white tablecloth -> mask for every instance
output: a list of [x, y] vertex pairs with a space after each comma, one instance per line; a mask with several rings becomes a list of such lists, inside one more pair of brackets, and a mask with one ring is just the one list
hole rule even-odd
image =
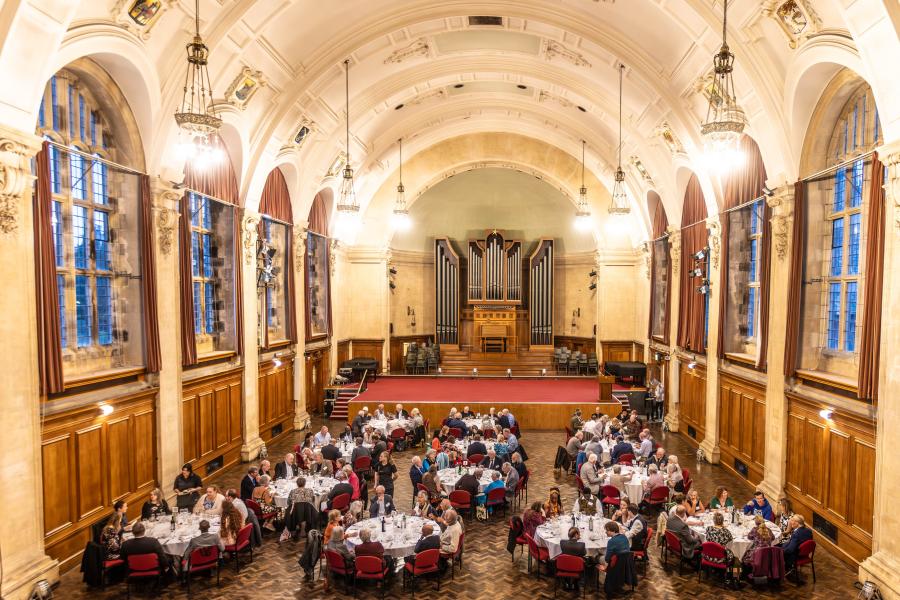
[[[744, 515], [738, 511], [738, 524], [732, 524], [731, 520], [732, 516], [729, 510], [724, 515], [726, 528], [730, 531], [734, 540], [727, 546], [738, 559], [742, 558], [744, 553], [749, 549], [752, 543], [746, 536], [754, 525], [753, 517]], [[701, 540], [706, 541], [705, 533], [706, 528], [713, 525], [713, 511], [708, 511], [695, 517], [689, 517], [688, 522], [693, 530], [700, 536]], [[781, 536], [781, 529], [775, 524], [766, 520], [767, 525], [774, 537], [773, 543], [777, 543]], [[692, 525], [696, 521], [702, 521], [702, 525]]]
[[[153, 521], [142, 521], [146, 527], [145, 536], [158, 539], [166, 554], [182, 557], [191, 539], [200, 534], [199, 525], [200, 521], [204, 519], [208, 520], [210, 524], [209, 533], [218, 533], [220, 529], [220, 517], [189, 514], [180, 514], [176, 515], [177, 524], [175, 532], [171, 531], [171, 522], [170, 518]], [[134, 536], [129, 532], [124, 535], [122, 539], [129, 539]]]
[[476, 417], [472, 418], [466, 418], [462, 420], [470, 431], [475, 427], [482, 431], [489, 428], [492, 429], [497, 429], [496, 420], [490, 420], [486, 422], [482, 417]]
[[[342, 457], [346, 460], [348, 464], [351, 464], [352, 453], [356, 447], [355, 443], [343, 443], [338, 445], [338, 449], [341, 453]], [[367, 443], [363, 443], [363, 447], [371, 451], [373, 444]], [[373, 456], [372, 460], [373, 464], [377, 461], [375, 459]]]
[[[465, 457], [468, 452], [468, 448], [470, 444], [473, 440], [467, 439], [462, 440], [458, 440], [454, 445]], [[490, 440], [482, 440], [482, 442], [485, 446], [486, 450], [491, 450], [494, 446], [494, 442]], [[485, 457], [487, 454], [485, 451]]]
[[[444, 491], [448, 494], [454, 490], [456, 484], [463, 475], [458, 472], [456, 467], [452, 467], [438, 471], [438, 476]], [[479, 483], [479, 493], [483, 493], [485, 487], [491, 483], [492, 479], [493, 470], [485, 469]], [[470, 466], [469, 470], [474, 473], [474, 468]], [[467, 471], [463, 468], [463, 474]]]
[[[648, 479], [642, 468], [623, 465], [621, 467], [621, 474], [624, 476], [632, 475], [631, 480], [625, 483], [625, 494], [631, 502], [639, 503], [643, 496], [643, 483]], [[605, 470], [606, 476], [604, 479], [604, 485], [609, 485], [609, 477], [612, 473], [612, 466]]]
[[[338, 483], [336, 479], [329, 477], [306, 476], [306, 483], [304, 487], [312, 489], [316, 497], [316, 506], [321, 509], [323, 503], [334, 486]], [[289, 495], [297, 486], [295, 480], [280, 479], [270, 483], [270, 488], [272, 492], [275, 505], [280, 508], [287, 508]]]
[[[548, 549], [550, 560], [554, 559], [562, 553], [560, 543], [562, 539], [568, 539], [568, 531], [572, 525], [572, 519], [570, 515], [549, 521], [536, 529], [535, 540], [538, 545]], [[601, 516], [588, 517], [580, 515], [577, 520], [580, 533], [580, 541], [584, 543], [588, 556], [596, 556], [605, 551], [608, 540], [603, 526], [609, 520]]]
[[[600, 439], [601, 452], [598, 456], [599, 462], [605, 464], [611, 461], [611, 457], [610, 453], [611, 447], [609, 442], [605, 439]], [[585, 439], [590, 443], [593, 434], [587, 433], [587, 425], [585, 428]], [[584, 446], [584, 451], [587, 452], [587, 443]]]
[[413, 427], [413, 421], [410, 419], [376, 419], [372, 418], [366, 425], [368, 427], [372, 427], [376, 432], [380, 432], [384, 436], [389, 436], [394, 429], [401, 428], [407, 431], [411, 431]]
[[352, 552], [361, 542], [358, 534], [363, 528], [368, 529], [372, 532], [372, 541], [378, 541], [385, 547], [385, 555], [401, 558], [413, 554], [415, 547], [421, 536], [422, 526], [426, 523], [432, 524], [434, 535], [438, 535], [440, 531], [438, 524], [433, 521], [410, 515], [406, 517], [407, 521], [404, 529], [402, 525], [402, 515], [394, 512], [394, 516], [385, 519], [385, 532], [381, 531], [381, 518], [366, 519], [348, 527], [345, 543]]

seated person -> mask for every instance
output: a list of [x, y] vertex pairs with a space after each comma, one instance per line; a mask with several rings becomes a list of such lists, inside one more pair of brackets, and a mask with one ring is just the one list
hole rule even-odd
[[527, 472], [527, 468], [519, 452], [514, 452], [511, 456], [511, 463], [513, 467], [518, 473], [520, 477], [525, 477]]
[[428, 492], [430, 499], [435, 500], [441, 497], [439, 478], [437, 474], [438, 469], [436, 464], [432, 464], [425, 473], [422, 478], [422, 483]]
[[500, 471], [503, 461], [499, 456], [498, 458], [496, 451], [492, 448], [487, 451], [487, 454], [481, 462], [480, 466], [490, 470]]
[[655, 464], [651, 464], [647, 467], [648, 473], [648, 478], [642, 483], [642, 488], [645, 493], [648, 494], [657, 487], [665, 486], [665, 479], [663, 475]]
[[491, 476], [491, 482], [485, 487], [484, 492], [486, 498], [492, 490], [505, 487], [505, 483], [503, 479], [501, 479], [501, 475], [499, 471], [492, 471]]
[[299, 474], [300, 470], [298, 465], [296, 464], [295, 455], [289, 452], [285, 456], [283, 461], [276, 464], [275, 469], [275, 479], [295, 479]]
[[99, 542], [104, 551], [104, 561], [120, 559], [120, 554], [123, 534], [124, 530], [122, 524], [122, 515], [118, 512], [114, 512], [109, 518], [101, 533]]
[[[354, 556], [347, 547], [345, 540], [344, 528], [338, 524], [332, 530], [328, 543], [324, 546], [323, 551], [332, 551], [338, 553], [344, 560], [345, 565], [350, 569], [354, 562]], [[330, 568], [327, 571], [330, 577]]]
[[584, 422], [582, 418], [582, 413], [580, 408], [577, 408], [570, 420], [570, 429], [573, 433], [581, 430], [584, 426]]
[[164, 551], [158, 539], [145, 536], [145, 527], [143, 523], [139, 522], [132, 527], [133, 538], [122, 542], [120, 550], [120, 558], [127, 563], [129, 555], [155, 554], [158, 558], [160, 569], [167, 572], [171, 567], [171, 561], [168, 555]]
[[339, 471], [334, 475], [338, 482], [328, 494], [328, 507], [331, 508], [335, 498], [343, 494], [348, 494], [352, 499], [353, 490], [352, 486], [349, 484], [346, 473]]
[[468, 436], [468, 427], [462, 419], [462, 414], [458, 411], [454, 416], [447, 421], [446, 426], [450, 429], [459, 429], [461, 433], [463, 438]]
[[452, 507], [448, 499], [444, 497], [441, 502], [434, 506], [429, 510], [428, 517], [438, 523], [438, 524], [442, 529], [446, 524], [445, 515]]
[[373, 518], [388, 516], [394, 512], [395, 508], [392, 497], [385, 492], [385, 487], [379, 484], [375, 489], [375, 495], [372, 499], [369, 509], [370, 517]]
[[619, 524], [609, 521], [604, 526], [605, 532], [608, 538], [604, 559], [604, 563], [598, 567], [601, 571], [607, 571], [608, 567], [613, 556], [617, 554], [621, 554], [630, 552], [630, 543], [626, 536], [620, 532]]
[[220, 553], [224, 552], [225, 546], [218, 534], [209, 532], [210, 524], [205, 518], [199, 522], [199, 526], [200, 534], [191, 539], [182, 556], [184, 566], [186, 566], [190, 558], [192, 552], [196, 549], [202, 547], [218, 546]]
[[669, 517], [666, 526], [666, 531], [670, 532], [678, 538], [682, 546], [682, 555], [688, 559], [693, 559], [700, 547], [702, 542], [698, 535], [690, 528], [687, 522], [687, 515], [684, 506], [679, 505], [675, 507], [675, 514]]
[[709, 508], [712, 509], [732, 508], [734, 504], [732, 499], [729, 495], [727, 488], [723, 486], [718, 486], [714, 496], [709, 503]]
[[341, 458], [342, 454], [341, 450], [335, 445], [334, 440], [329, 440], [329, 442], [322, 447], [320, 451], [325, 460], [331, 461], [335, 461]]
[[594, 516], [597, 512], [597, 506], [599, 502], [599, 498], [593, 495], [588, 488], [584, 488], [576, 501], [577, 512], [585, 515]]
[[734, 561], [734, 555], [728, 546], [733, 540], [733, 534], [726, 528], [723, 513], [717, 511], [713, 515], [713, 524], [705, 529], [705, 537], [707, 542], [714, 542], [719, 544], [725, 548], [725, 559], [716, 559], [712, 557], [707, 557], [707, 560], [720, 564], [732, 565]]
[[427, 492], [423, 491], [419, 491], [416, 495], [412, 512], [416, 516], [425, 517], [428, 513], [431, 506]]
[[523, 531], [534, 537], [535, 535], [536, 528], [545, 522], [545, 518], [543, 512], [541, 502], [535, 502], [529, 508], [525, 510], [522, 517], [523, 527]]
[[668, 462], [668, 458], [663, 447], [658, 446], [655, 453], [648, 458], [647, 463], [651, 465], [655, 465], [661, 470], [665, 468]]
[[323, 544], [327, 545], [331, 537], [333, 531], [335, 527], [341, 526], [341, 512], [335, 509], [333, 510], [329, 510], [327, 514], [327, 523], [323, 535]]
[[228, 498], [222, 503], [221, 523], [219, 535], [224, 545], [230, 546], [235, 544], [240, 530], [245, 524], [244, 518], [240, 512]]
[[751, 546], [745, 552], [741, 560], [745, 570], [749, 570], [753, 562], [753, 557], [757, 549], [773, 546], [774, 536], [772, 532], [768, 527], [764, 518], [760, 515], [754, 516], [754, 525], [747, 535], [747, 539], [751, 542]]
[[562, 504], [559, 488], [555, 486], [550, 488], [548, 499], [543, 506], [543, 510], [545, 517], [549, 519], [552, 518], [557, 517], [564, 512], [564, 508]]
[[329, 460], [325, 460], [321, 450], [316, 450], [314, 456], [314, 461], [310, 469], [313, 474], [323, 477], [328, 477], [333, 475], [333, 463]]
[[697, 516], [703, 513], [706, 509], [699, 497], [699, 492], [695, 489], [691, 489], [689, 493], [686, 496], [685, 500], [687, 512], [689, 516]]
[[611, 463], [616, 464], [621, 456], [628, 454], [634, 454], [634, 447], [628, 442], [626, 442], [623, 436], [619, 435], [616, 439], [616, 443], [610, 451]]
[[467, 418], [475, 418], [476, 414], [472, 411], [471, 411], [469, 406], [464, 406], [463, 410], [461, 413], [462, 418], [466, 419]]
[[781, 545], [784, 551], [785, 565], [788, 570], [793, 569], [799, 554], [800, 546], [803, 542], [814, 539], [810, 528], [806, 526], [805, 520], [800, 514], [794, 514], [790, 519], [789, 523], [788, 540]]
[[444, 569], [449, 560], [458, 550], [462, 532], [462, 528], [459, 522], [457, 513], [452, 509], [445, 511], [444, 518], [445, 524], [440, 535], [440, 543], [441, 561]]
[[470, 499], [474, 502], [479, 493], [480, 484], [480, 480], [483, 475], [483, 471], [480, 467], [474, 470], [474, 474], [467, 472], [462, 475], [455, 485], [455, 490], [462, 490], [467, 491], [470, 495]]
[[620, 509], [613, 514], [612, 520], [620, 524], [620, 529], [624, 535], [628, 538], [633, 551], [639, 551], [644, 549], [647, 533], [648, 525], [645, 519], [639, 514], [637, 506], [626, 499], [622, 499]]
[[144, 504], [141, 511], [141, 520], [154, 520], [171, 514], [171, 511], [159, 488], [156, 488], [150, 492], [149, 498]]
[[313, 444], [318, 447], [324, 446], [328, 443], [330, 443], [332, 439], [327, 426], [322, 426], [319, 432], [315, 434], [313, 440]]
[[405, 562], [410, 563], [414, 562], [415, 555], [426, 550], [433, 549], [440, 549], [441, 545], [441, 540], [439, 536], [433, 535], [434, 529], [430, 523], [425, 523], [422, 527], [420, 539], [417, 542], [415, 546], [413, 555], [405, 557]]
[[474, 439], [469, 445], [466, 451], [466, 456], [470, 457], [474, 454], [479, 454], [483, 456], [487, 455], [487, 450], [486, 446], [482, 440], [482, 436], [480, 434], [476, 434]]
[[579, 473], [583, 486], [595, 495], [599, 494], [600, 488], [603, 483], [604, 478], [602, 474], [602, 470], [597, 463], [598, 457], [595, 453], [587, 456], [587, 461], [582, 465]]
[[[252, 494], [251, 499], [257, 502], [263, 515], [271, 514], [277, 512], [277, 508], [274, 502], [274, 497], [269, 486], [269, 475], [261, 475], [258, 481], [259, 485], [254, 489]], [[273, 519], [268, 519], [263, 527], [267, 529], [274, 530]]]
[[516, 490], [520, 479], [518, 472], [513, 468], [510, 463], [503, 463], [502, 471], [505, 476], [506, 496], [507, 502], [511, 502], [515, 497]]
[[[220, 494], [217, 487], [211, 485], [206, 488], [206, 492], [195, 504], [193, 510], [194, 515], [203, 513], [220, 515], [222, 510], [222, 504], [225, 500], [224, 496]], [[268, 485], [268, 478], [265, 484]], [[260, 479], [267, 476], [261, 476]]]
[[622, 473], [622, 466], [616, 463], [612, 468], [612, 472], [609, 476], [609, 484], [615, 487], [619, 490], [620, 496], [626, 496], [625, 484], [631, 481], [632, 477], [632, 474], [624, 475]]
[[394, 562], [391, 557], [385, 557], [385, 550], [383, 546], [380, 542], [371, 540], [372, 533], [370, 529], [364, 528], [359, 531], [360, 543], [355, 547], [354, 551], [355, 557], [364, 556], [372, 556], [380, 559], [382, 563], [392, 567]]
[[766, 520], [773, 521], [774, 519], [774, 515], [772, 507], [765, 495], [761, 490], [757, 490], [754, 494], [753, 498], [744, 506], [743, 511], [745, 515], [761, 514]]

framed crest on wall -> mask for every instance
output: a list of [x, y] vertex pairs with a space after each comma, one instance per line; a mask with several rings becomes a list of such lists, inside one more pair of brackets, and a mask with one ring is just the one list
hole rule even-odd
[[226, 102], [243, 110], [251, 99], [260, 88], [266, 84], [266, 80], [261, 72], [251, 69], [245, 66], [226, 91], [225, 98]]
[[118, 0], [111, 11], [111, 15], [118, 24], [133, 32], [143, 39], [148, 39], [151, 30], [157, 24], [161, 17], [173, 4], [175, 0]]

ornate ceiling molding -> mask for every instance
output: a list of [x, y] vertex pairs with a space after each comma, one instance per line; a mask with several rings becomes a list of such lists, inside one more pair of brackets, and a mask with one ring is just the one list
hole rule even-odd
[[241, 71], [230, 85], [225, 94], [225, 102], [242, 110], [244, 110], [258, 90], [268, 84], [267, 81], [261, 71], [255, 70], [248, 67], [243, 67]]
[[640, 178], [650, 186], [654, 185], [653, 179], [640, 159], [637, 155], [632, 155], [629, 160], [630, 163]]
[[141, 39], [145, 41], [149, 39], [152, 30], [166, 11], [176, 4], [176, 0], [118, 0], [109, 13], [113, 21], [122, 28], [136, 35]]
[[31, 168], [31, 160], [41, 147], [39, 138], [10, 131], [0, 131], [0, 233], [7, 235], [15, 234], [19, 228], [21, 207], [27, 202], [31, 202], [31, 189], [34, 178]]
[[591, 68], [591, 64], [583, 55], [568, 48], [560, 43], [553, 40], [544, 40], [543, 44], [542, 53], [547, 61], [551, 61], [555, 58], [561, 58], [577, 67], [584, 67]]
[[565, 108], [573, 108], [577, 105], [562, 96], [545, 90], [541, 90], [538, 97], [538, 103], [554, 102]]
[[670, 152], [673, 157], [687, 154], [686, 153], [684, 147], [679, 139], [674, 132], [672, 128], [667, 121], [664, 121], [659, 124], [653, 132], [654, 136], [660, 137]]
[[420, 38], [403, 48], [394, 51], [388, 57], [384, 59], [383, 64], [399, 64], [407, 60], [419, 56], [429, 58], [431, 54], [431, 47], [428, 41], [424, 38]]
[[812, 5], [812, 0], [767, 0], [763, 4], [761, 10], [763, 16], [773, 19], [778, 25], [787, 38], [789, 46], [794, 50], [804, 40], [819, 32], [822, 28], [822, 21]]

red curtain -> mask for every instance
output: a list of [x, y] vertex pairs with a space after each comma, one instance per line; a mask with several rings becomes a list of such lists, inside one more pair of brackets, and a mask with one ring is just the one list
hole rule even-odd
[[[652, 222], [652, 239], [656, 240], [664, 235], [668, 226], [668, 221], [664, 207], [658, 194], [651, 191], [648, 196], [648, 207]], [[665, 310], [663, 340], [665, 344], [669, 344], [669, 320], [671, 284], [671, 266], [670, 257], [666, 256], [666, 263], [667, 276], [666, 281], [666, 303]], [[657, 279], [651, 268], [650, 319], [648, 326], [648, 337], [653, 339], [653, 312], [655, 304], [654, 299], [656, 295]], [[651, 267], [656, 264], [655, 258], [656, 242], [651, 241]]]
[[[274, 168], [268, 176], [263, 191], [260, 204], [260, 213], [293, 225], [291, 202], [289, 190], [282, 172], [279, 168]], [[295, 305], [295, 299], [294, 262], [293, 257], [294, 251], [293, 228], [289, 226], [287, 238], [285, 263], [286, 275], [285, 280], [286, 292], [287, 333], [288, 339], [293, 343], [297, 343], [297, 335]], [[268, 347], [268, 330], [265, 324], [265, 316], [263, 317], [264, 344]]]
[[329, 216], [331, 206], [321, 191], [315, 197], [310, 210], [309, 219], [308, 230], [327, 237], [328, 236]]
[[[189, 160], [185, 165], [184, 171], [185, 177], [184, 182], [185, 186], [204, 195], [238, 206], [240, 205], [238, 184], [232, 163], [226, 152], [225, 158], [204, 169], [195, 169]], [[220, 140], [219, 145], [225, 146]]]
[[802, 282], [804, 270], [805, 242], [805, 231], [806, 191], [804, 182], [798, 180], [794, 187], [794, 217], [792, 235], [792, 248], [788, 295], [787, 318], [784, 361], [784, 376], [792, 377], [796, 369], [797, 357], [799, 347], [800, 325], [802, 314]]
[[689, 275], [694, 263], [693, 255], [707, 246], [708, 238], [706, 223], [707, 214], [704, 196], [696, 175], [692, 175], [685, 191], [681, 224], [680, 295], [678, 333], [676, 343], [686, 350], [701, 353], [705, 351], [705, 297], [696, 291], [700, 280]]
[[148, 372], [157, 373], [161, 368], [161, 355], [158, 326], [156, 276], [155, 257], [153, 247], [152, 196], [150, 189], [150, 177], [144, 173], [140, 177], [140, 196], [141, 212], [140, 235], [142, 266], [142, 282], [143, 324], [146, 350], [145, 355], [146, 367]]
[[197, 356], [195, 332], [193, 287], [191, 254], [192, 250], [190, 225], [191, 221], [190, 202], [187, 192], [181, 198], [179, 226], [179, 257], [181, 316], [181, 336], [182, 366], [187, 367], [197, 364]]
[[36, 191], [33, 197], [33, 214], [36, 299], [38, 338], [38, 359], [40, 391], [43, 396], [64, 391], [64, 383], [61, 350], [61, 341], [56, 263], [51, 217], [52, 198], [50, 164], [50, 142], [44, 141], [41, 150], [36, 157]]
[[872, 159], [867, 221], [868, 242], [866, 247], [865, 264], [866, 269], [862, 331], [860, 349], [860, 363], [858, 377], [858, 398], [875, 402], [878, 395], [878, 383], [880, 352], [880, 340], [884, 267], [885, 222], [884, 166], [875, 153]]

